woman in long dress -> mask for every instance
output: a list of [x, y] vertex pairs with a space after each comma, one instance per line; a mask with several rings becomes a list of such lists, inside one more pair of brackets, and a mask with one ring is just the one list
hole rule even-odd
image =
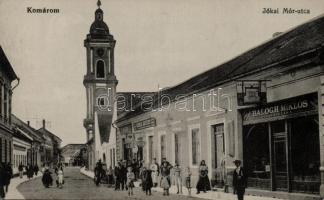
[[59, 188], [62, 188], [64, 183], [64, 180], [63, 169], [61, 166], [58, 170], [57, 175], [58, 173], [57, 177], [58, 175], [58, 184]]
[[204, 160], [202, 160], [199, 167], [199, 179], [196, 187], [197, 189], [197, 194], [201, 193], [200, 192], [200, 191], [204, 191], [205, 192], [211, 190], [210, 183], [208, 176], [208, 168]]
[[159, 165], [157, 163], [155, 157], [154, 160], [150, 167], [150, 169], [152, 173], [151, 172], [152, 176], [151, 174], [152, 177], [153, 187], [157, 187], [159, 172]]
[[169, 189], [171, 185], [170, 184], [170, 172], [171, 166], [168, 165], [168, 162], [164, 162], [161, 167], [161, 185], [160, 183], [162, 189], [164, 190], [163, 195], [169, 195]]
[[45, 170], [43, 174], [42, 181], [45, 187], [48, 188], [49, 188], [49, 186], [53, 184], [53, 180], [51, 174], [51, 173], [48, 168], [45, 168]]

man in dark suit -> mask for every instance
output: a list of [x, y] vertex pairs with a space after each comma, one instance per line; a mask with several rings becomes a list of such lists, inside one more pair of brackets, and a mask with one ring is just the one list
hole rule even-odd
[[247, 186], [247, 175], [245, 171], [241, 165], [241, 161], [239, 160], [235, 160], [234, 163], [236, 167], [233, 174], [233, 182], [234, 194], [237, 194], [238, 200], [243, 200], [244, 198], [245, 189]]

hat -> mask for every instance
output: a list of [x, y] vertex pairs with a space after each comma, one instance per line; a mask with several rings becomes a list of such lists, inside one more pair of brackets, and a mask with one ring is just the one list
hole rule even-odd
[[233, 161], [234, 164], [239, 163], [237, 164], [241, 164], [241, 160], [236, 159], [236, 160]]

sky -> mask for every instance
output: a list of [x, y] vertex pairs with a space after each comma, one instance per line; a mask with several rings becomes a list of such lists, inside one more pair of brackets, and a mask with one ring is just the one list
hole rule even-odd
[[[288, 0], [283, 2], [279, 0], [270, 0], [266, 1], [252, 0], [239, 1], [233, 0], [101, 0], [104, 13], [104, 20], [117, 41], [115, 49], [115, 72], [119, 83], [116, 91], [156, 91], [159, 87], [166, 87], [175, 85], [209, 69], [227, 61], [243, 52], [271, 39], [273, 33], [288, 30], [313, 18], [324, 13], [324, 3], [320, 0]], [[33, 127], [40, 128], [40, 121], [45, 118], [48, 123], [48, 129], [60, 137], [63, 141], [63, 145], [71, 143], [85, 143], [86, 137], [82, 122], [86, 115], [86, 108], [85, 89], [82, 83], [86, 70], [86, 53], [83, 42], [94, 19], [94, 13], [97, 7], [96, 0], [0, 0], [0, 43], [16, 73], [21, 78], [20, 85], [14, 90], [13, 101], [13, 113], [25, 121], [30, 120]], [[262, 14], [263, 8], [277, 8], [281, 9], [286, 7], [297, 9], [309, 9], [311, 14]], [[59, 13], [53, 14], [27, 13], [27, 7], [60, 9]]]

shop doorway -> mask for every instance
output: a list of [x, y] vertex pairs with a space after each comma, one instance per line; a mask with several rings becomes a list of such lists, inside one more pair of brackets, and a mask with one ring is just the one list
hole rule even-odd
[[273, 139], [273, 171], [274, 185], [273, 185], [275, 190], [283, 191], [287, 191], [288, 189], [288, 155], [287, 134], [287, 125], [286, 121], [275, 121], [277, 122], [272, 122], [270, 127]]
[[224, 174], [225, 170], [224, 159], [225, 150], [224, 139], [224, 125], [225, 124], [221, 123], [220, 124], [216, 124], [211, 126], [211, 130], [212, 136], [211, 134], [212, 144], [212, 149], [211, 147], [212, 155], [212, 178], [211, 176], [212, 181], [212, 185], [218, 187], [223, 187], [224, 183]]
[[257, 124], [245, 125], [243, 128], [244, 142], [243, 140], [244, 158], [244, 166], [248, 173], [248, 185], [249, 187], [279, 191], [297, 192], [317, 194], [320, 183], [319, 160], [320, 160], [319, 137], [318, 123], [316, 114], [308, 116]]

